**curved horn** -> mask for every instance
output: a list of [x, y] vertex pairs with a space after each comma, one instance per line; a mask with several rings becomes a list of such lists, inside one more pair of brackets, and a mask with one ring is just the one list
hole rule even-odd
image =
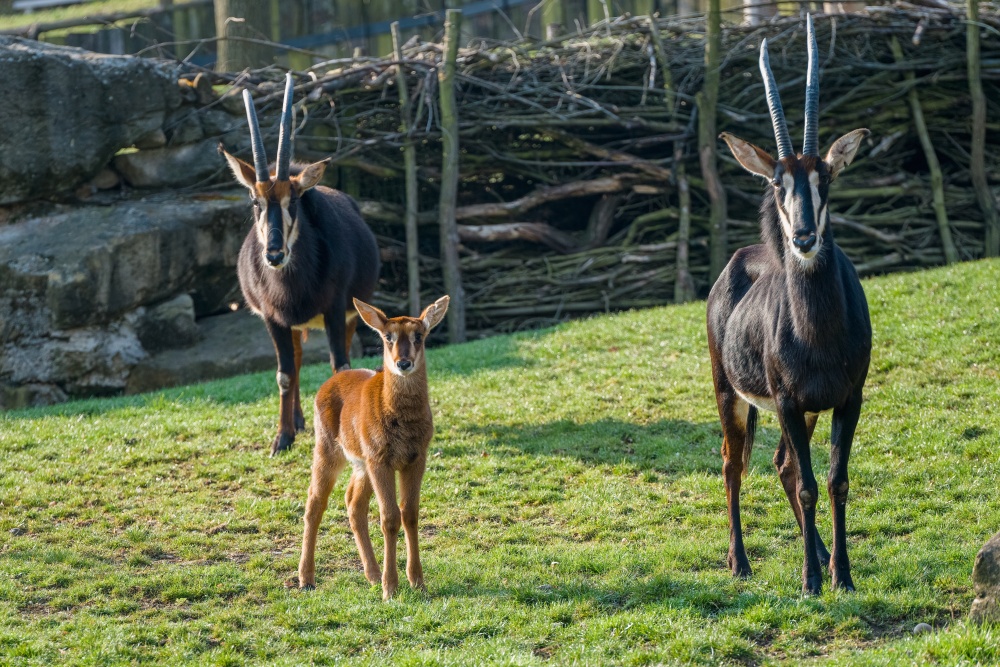
[[280, 123], [280, 129], [276, 163], [276, 181], [289, 181], [289, 169], [291, 153], [292, 133], [292, 112], [294, 100], [293, 89], [294, 82], [290, 71], [286, 76], [286, 82], [284, 99]]
[[244, 89], [243, 96], [251, 138], [252, 149], [257, 182], [265, 183], [270, 180], [266, 154], [256, 114], [253, 100], [249, 91]]
[[807, 13], [808, 64], [804, 128], [803, 155], [818, 156], [819, 77], [819, 71], [818, 52], [812, 16]]
[[764, 39], [761, 46], [759, 63], [762, 76], [778, 149], [778, 158], [782, 159], [794, 155], [793, 150], [782, 108], [776, 82], [770, 68], [766, 39]]

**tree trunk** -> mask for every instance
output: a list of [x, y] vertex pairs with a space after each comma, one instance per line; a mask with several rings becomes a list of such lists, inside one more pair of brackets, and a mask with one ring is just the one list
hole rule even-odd
[[457, 56], [461, 34], [461, 10], [449, 9], [446, 15], [444, 60], [438, 71], [442, 138], [442, 171], [439, 208], [440, 240], [445, 289], [451, 298], [448, 319], [449, 340], [453, 343], [463, 342], [466, 338], [465, 301], [461, 277], [458, 253], [459, 237], [456, 219], [457, 193], [459, 173], [459, 143], [457, 109], [455, 94], [455, 76]]
[[271, 18], [271, 3], [257, 0], [214, 0], [217, 43], [217, 56], [216, 71], [229, 72], [266, 67], [274, 62], [274, 50], [269, 45], [246, 40], [269, 41], [272, 29]]
[[970, 151], [970, 174], [978, 202], [983, 213], [985, 225], [984, 254], [988, 257], [1000, 256], [1000, 222], [996, 208], [996, 201], [988, 184], [985, 167], [986, 123], [986, 99], [982, 88], [981, 73], [980, 32], [978, 0], [967, 0], [967, 54], [969, 86], [972, 103], [972, 133]]
[[744, 24], [752, 26], [761, 25], [777, 14], [777, 6], [774, 0], [743, 0], [743, 10]]
[[710, 200], [710, 282], [714, 282], [724, 268], [728, 257], [727, 218], [727, 207], [726, 194], [719, 176], [717, 164], [717, 135], [716, 118], [721, 62], [721, 23], [720, 0], [710, 0], [706, 21], [705, 64], [705, 80], [703, 90], [697, 94], [699, 155], [702, 174]]

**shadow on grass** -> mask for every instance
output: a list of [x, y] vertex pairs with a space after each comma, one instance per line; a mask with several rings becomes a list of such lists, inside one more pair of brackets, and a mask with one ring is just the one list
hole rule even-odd
[[[606, 418], [594, 422], [582, 423], [562, 420], [541, 424], [526, 424], [475, 426], [463, 429], [492, 456], [507, 456], [570, 457], [589, 464], [608, 465], [625, 464], [639, 469], [667, 473], [718, 472], [721, 468], [720, 446], [722, 439], [721, 428], [718, 422], [693, 423], [685, 420], [668, 419], [642, 424]], [[757, 443], [764, 452], [772, 452], [778, 438], [777, 429], [763, 428], [758, 430]]]
[[[273, 370], [253, 373], [135, 395], [86, 398], [52, 406], [11, 411], [1, 415], [0, 419], [27, 420], [49, 417], [104, 416], [135, 409], [149, 409], [178, 408], [186, 404], [219, 405], [228, 406], [254, 403], [271, 398], [277, 403], [278, 395]], [[532, 366], [535, 362], [520, 355], [518, 341], [527, 336], [538, 335], [532, 332], [515, 336], [506, 336], [480, 340], [457, 346], [446, 346], [433, 349], [429, 354], [430, 383], [444, 374], [465, 376], [513, 367], [524, 368]], [[302, 367], [302, 397], [304, 405], [311, 405], [318, 389], [331, 376], [328, 363], [318, 363]], [[353, 367], [374, 369], [382, 364], [381, 357], [366, 357], [353, 360]]]
[[474, 587], [470, 588], [458, 583], [445, 585], [434, 590], [434, 597], [465, 597], [469, 596], [511, 600], [525, 606], [548, 606], [562, 603], [588, 601], [606, 615], [654, 604], [665, 605], [686, 610], [699, 617], [715, 619], [731, 614], [738, 614], [762, 602], [767, 596], [759, 592], [732, 590], [738, 583], [731, 585], [700, 581], [693, 577], [661, 575], [639, 577], [613, 585], [582, 580], [561, 585], [517, 586], [508, 588]]

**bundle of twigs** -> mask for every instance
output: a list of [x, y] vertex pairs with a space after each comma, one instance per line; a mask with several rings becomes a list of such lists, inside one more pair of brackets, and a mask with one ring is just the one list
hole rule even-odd
[[[482, 334], [551, 322], [583, 313], [666, 303], [673, 299], [680, 211], [674, 150], [691, 181], [690, 271], [699, 292], [708, 288], [707, 196], [700, 178], [694, 100], [704, 78], [704, 19], [659, 18], [619, 18], [550, 42], [474, 43], [459, 52], [458, 106], [461, 152], [457, 214], [470, 331]], [[983, 256], [985, 222], [969, 177], [970, 107], [964, 16], [948, 10], [899, 4], [862, 13], [816, 18], [822, 70], [820, 143], [824, 145], [858, 126], [872, 129], [870, 144], [831, 191], [836, 239], [863, 273], [904, 270], [944, 263], [940, 221], [935, 211], [927, 156], [913, 120], [915, 98], [925, 120], [926, 134], [940, 164], [947, 221], [959, 258]], [[324, 63], [301, 75], [296, 89], [300, 109], [296, 153], [301, 160], [334, 155], [339, 186], [364, 202], [365, 214], [390, 248], [380, 297], [391, 307], [406, 305], [405, 250], [401, 249], [404, 200], [402, 147], [409, 138], [417, 148], [422, 289], [426, 301], [441, 290], [436, 223], [441, 160], [436, 71], [441, 62], [441, 45], [413, 41], [402, 47], [403, 58], [358, 58]], [[717, 125], [771, 150], [774, 142], [757, 65], [758, 46], [765, 36], [793, 136], [800, 136], [806, 59], [804, 22], [789, 16], [762, 27], [726, 27]], [[722, 176], [728, 196], [728, 252], [757, 241], [756, 213], [763, 186], [720, 150]], [[987, 103], [987, 146], [1000, 138], [1000, 19], [995, 9], [982, 12], [982, 75]], [[276, 72], [262, 71], [243, 78], [265, 114], [276, 113], [280, 94]], [[992, 185], [1000, 184], [1000, 152], [987, 150], [987, 174]], [[411, 103], [402, 110], [396, 86], [396, 67], [402, 65]]]

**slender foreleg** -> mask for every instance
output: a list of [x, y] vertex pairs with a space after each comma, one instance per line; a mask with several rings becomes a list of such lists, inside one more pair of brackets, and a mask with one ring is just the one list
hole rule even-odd
[[847, 551], [846, 532], [846, 505], [849, 491], [848, 464], [855, 430], [859, 419], [862, 399], [860, 386], [845, 405], [834, 410], [832, 421], [831, 440], [831, 463], [828, 480], [828, 493], [831, 501], [833, 522], [833, 553], [829, 560], [833, 588], [842, 588], [853, 591], [854, 586], [850, 571], [850, 564]]
[[301, 402], [300, 381], [302, 361], [302, 356], [303, 332], [300, 330], [292, 330], [292, 337], [294, 352], [294, 362], [295, 366], [294, 383], [294, 423], [296, 432], [301, 432], [305, 430], [305, 422]]
[[324, 313], [325, 328], [328, 340], [332, 371], [336, 372], [350, 368], [350, 362], [346, 324], [346, 306], [343, 300], [338, 300], [328, 312]]
[[350, 524], [360, 556], [366, 579], [373, 584], [378, 584], [381, 579], [381, 571], [378, 565], [370, 537], [368, 524], [369, 510], [369, 504], [373, 493], [373, 489], [364, 468], [355, 468], [345, 492], [345, 503], [347, 507]]
[[818, 486], [812, 469], [808, 430], [804, 413], [788, 398], [777, 399], [777, 412], [783, 435], [792, 446], [798, 469], [798, 477], [796, 491], [802, 514], [802, 532], [804, 543], [803, 594], [819, 594], [821, 590], [822, 575], [817, 550], [815, 519], [815, 513], [818, 494]]
[[298, 571], [299, 587], [303, 589], [312, 589], [315, 585], [315, 552], [318, 529], [323, 515], [327, 507], [329, 497], [337, 478], [344, 467], [346, 460], [340, 447], [331, 436], [318, 426], [312, 469], [312, 473], [304, 517], [304, 529], [301, 556]]
[[[802, 513], [797, 493], [798, 475], [797, 461], [793, 449], [788, 442], [786, 437], [782, 434], [774, 459], [780, 480], [794, 514], [798, 526], [801, 532], [803, 526]], [[816, 536], [817, 556], [822, 564], [830, 561], [830, 553], [827, 549], [817, 530]], [[817, 421], [818, 415], [806, 415], [806, 421], [807, 431], [811, 442], [812, 435]]]
[[395, 484], [395, 472], [391, 467], [369, 461], [367, 467], [367, 472], [376, 496], [379, 507], [381, 526], [384, 538], [384, 557], [382, 579], [383, 599], [388, 600], [394, 595], [398, 587], [398, 570], [396, 558], [398, 537], [401, 524], [401, 514], [397, 504]]
[[400, 472], [400, 508], [405, 535], [407, 554], [407, 563], [406, 570], [409, 583], [414, 589], [424, 589], [422, 568], [419, 554], [418, 537], [418, 521], [420, 490], [425, 468], [426, 460], [422, 457]]
[[295, 349], [292, 330], [265, 319], [265, 324], [271, 337], [276, 353], [278, 364], [278, 369], [276, 378], [280, 393], [280, 412], [279, 431], [272, 443], [271, 456], [290, 448], [295, 438], [296, 427], [295, 422], [295, 388], [296, 380]]

